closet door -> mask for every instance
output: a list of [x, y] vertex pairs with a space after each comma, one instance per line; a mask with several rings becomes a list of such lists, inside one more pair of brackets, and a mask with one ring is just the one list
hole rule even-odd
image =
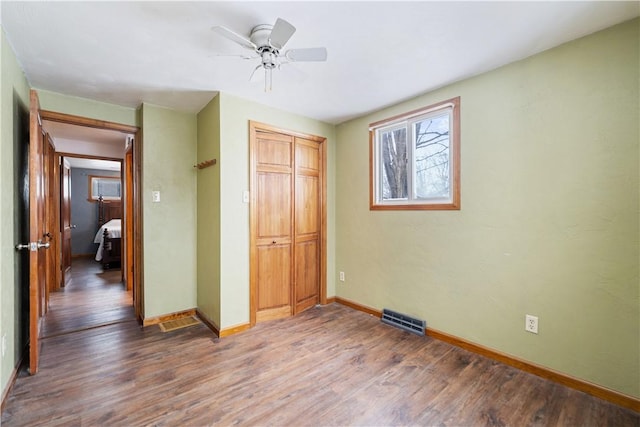
[[292, 214], [293, 202], [293, 137], [281, 134], [257, 131], [254, 148], [255, 182], [255, 232], [253, 250], [255, 250], [253, 259], [252, 274], [256, 284], [254, 299], [256, 312], [254, 317], [257, 322], [291, 316], [292, 312], [291, 295], [292, 284], [293, 228]]
[[291, 316], [323, 301], [326, 286], [323, 272], [326, 268], [326, 259], [324, 249], [326, 245], [326, 208], [324, 204], [326, 190], [324, 157], [326, 150], [324, 138], [300, 134], [293, 134], [252, 122], [250, 133], [250, 187], [251, 191], [250, 222], [250, 267], [251, 271], [250, 302], [251, 325], [261, 321]]
[[321, 157], [320, 142], [299, 138], [295, 138], [295, 175], [294, 256], [294, 297], [295, 305], [294, 314], [319, 303], [320, 267], [321, 210]]

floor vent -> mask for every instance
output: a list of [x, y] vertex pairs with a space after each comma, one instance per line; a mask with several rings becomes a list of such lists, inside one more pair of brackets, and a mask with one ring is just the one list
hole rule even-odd
[[184, 328], [195, 325], [201, 323], [198, 319], [193, 316], [189, 316], [187, 317], [181, 318], [160, 323], [159, 324], [160, 329], [164, 332], [170, 332], [175, 330]]
[[383, 314], [381, 320], [384, 323], [401, 328], [402, 329], [414, 333], [418, 335], [424, 336], [425, 332], [426, 325], [426, 321], [418, 319], [399, 313], [393, 311], [388, 309], [383, 309]]

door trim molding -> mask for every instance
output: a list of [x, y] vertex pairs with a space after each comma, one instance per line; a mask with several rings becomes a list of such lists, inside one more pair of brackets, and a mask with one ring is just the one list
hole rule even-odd
[[125, 133], [135, 133], [139, 131], [139, 127], [108, 121], [96, 119], [64, 113], [47, 110], [41, 110], [41, 119], [54, 122], [64, 123], [78, 125], [86, 127], [119, 131]]
[[92, 155], [78, 154], [59, 151], [56, 151], [56, 154], [58, 154], [62, 157], [68, 157], [79, 158], [99, 160], [104, 160], [120, 162], [121, 164], [124, 162], [124, 158], [120, 158], [105, 156], [100, 156]]
[[[255, 198], [256, 180], [255, 174], [256, 164], [255, 148], [257, 131], [272, 133], [284, 134], [289, 136], [301, 138], [319, 143], [321, 148], [321, 159], [320, 172], [322, 176], [320, 194], [321, 215], [320, 222], [321, 226], [320, 235], [320, 251], [319, 304], [325, 305], [327, 300], [327, 286], [326, 281], [327, 271], [327, 138], [281, 128], [260, 122], [249, 120], [249, 142], [250, 180], [249, 187], [251, 200], [250, 205], [250, 301], [250, 320], [249, 327], [253, 327], [256, 323], [257, 297], [257, 284], [254, 261], [257, 256], [255, 245], [255, 232], [257, 225]], [[295, 315], [295, 302], [292, 302], [292, 310]]]

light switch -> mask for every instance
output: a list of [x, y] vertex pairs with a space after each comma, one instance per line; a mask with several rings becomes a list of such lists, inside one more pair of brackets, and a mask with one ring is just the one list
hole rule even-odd
[[160, 202], [160, 191], [152, 191], [152, 201], [156, 203], [159, 202]]
[[243, 191], [243, 203], [249, 203], [249, 199], [250, 195], [249, 191], [245, 191], [247, 190]]

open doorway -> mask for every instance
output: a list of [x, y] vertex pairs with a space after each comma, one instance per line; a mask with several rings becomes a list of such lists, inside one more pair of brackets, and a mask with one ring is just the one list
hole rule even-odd
[[[86, 157], [80, 154], [58, 152], [60, 169], [60, 186], [61, 270], [60, 286], [49, 293], [49, 307], [42, 330], [42, 338], [113, 323], [135, 319], [131, 289], [127, 287], [124, 275], [125, 260], [121, 251], [124, 196], [123, 187], [123, 158], [110, 158]], [[74, 148], [66, 140], [56, 145], [70, 152]], [[83, 137], [89, 142], [94, 138], [90, 132]], [[120, 146], [117, 154], [123, 151]]]
[[[138, 131], [135, 127], [46, 111], [42, 111], [43, 128], [48, 134], [55, 148], [55, 160], [52, 174], [55, 181], [54, 206], [59, 244], [56, 249], [56, 270], [54, 279], [48, 282], [49, 306], [42, 330], [42, 338], [142, 317], [142, 280], [136, 281], [137, 264], [141, 258], [141, 249], [133, 246], [135, 224], [139, 219], [140, 204], [133, 191], [138, 188], [140, 165]], [[105, 227], [109, 228], [109, 234], [103, 233]]]
[[[78, 259], [87, 258], [100, 262], [105, 269], [121, 269], [124, 260], [121, 259], [120, 242], [123, 218], [124, 218], [123, 200], [122, 159], [110, 159], [88, 158], [65, 153], [60, 159], [61, 177], [61, 207], [60, 211], [63, 234], [68, 233], [68, 237], [64, 237], [62, 243], [62, 286], [66, 286], [69, 278], [69, 270]], [[106, 241], [104, 230], [108, 230]]]

